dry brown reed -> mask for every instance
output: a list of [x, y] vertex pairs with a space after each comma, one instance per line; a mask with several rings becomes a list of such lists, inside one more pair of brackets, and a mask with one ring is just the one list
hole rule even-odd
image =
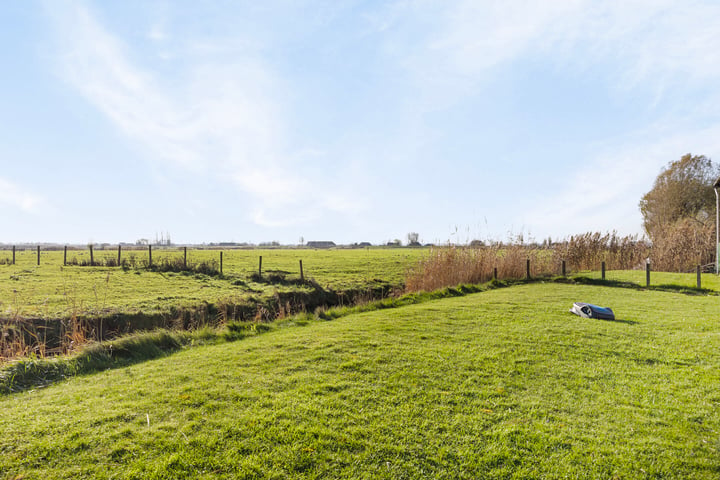
[[0, 323], [0, 362], [18, 356], [27, 356], [30, 352], [30, 347], [26, 341], [26, 336], [22, 334], [22, 326], [14, 321], [4, 321]]
[[651, 262], [654, 270], [685, 272], [694, 271], [697, 265], [705, 265], [715, 262], [715, 226], [710, 222], [704, 224], [693, 219], [689, 218], [661, 227], [663, 231], [655, 232], [652, 249]]
[[606, 268], [610, 270], [624, 270], [641, 268], [645, 263], [651, 252], [649, 243], [637, 236], [619, 236], [614, 232], [602, 234], [598, 232], [589, 232], [583, 234], [575, 235], [564, 241], [556, 243], [552, 246], [553, 254], [558, 261], [566, 260], [567, 271], [584, 271], [599, 270], [603, 261], [606, 263]]
[[604, 233], [590, 232], [572, 236], [568, 239], [541, 247], [517, 242], [509, 244], [496, 244], [489, 247], [474, 247], [450, 246], [433, 248], [428, 256], [409, 271], [406, 277], [406, 292], [427, 291], [469, 283], [483, 283], [493, 279], [493, 269], [497, 268], [498, 278], [504, 280], [514, 280], [526, 277], [526, 260], [531, 260], [531, 277], [560, 274], [560, 265], [564, 260], [567, 273], [583, 271], [599, 271], [604, 261], [606, 270], [627, 270], [644, 268], [648, 259], [654, 271], [693, 272], [698, 265], [706, 265], [714, 261], [714, 231], [712, 225], [703, 224], [692, 219], [686, 219], [665, 227], [653, 243], [636, 235], [620, 236], [615, 232]]
[[518, 244], [507, 245], [497, 244], [489, 246], [473, 247], [452, 246], [432, 248], [427, 258], [420, 261], [418, 265], [410, 269], [406, 278], [406, 292], [430, 291], [449, 286], [487, 282], [493, 278], [495, 268], [499, 279], [521, 279], [527, 276], [527, 260], [530, 260], [531, 276], [543, 276], [558, 272], [558, 266], [554, 260], [551, 251], [543, 248], [536, 248]]
[[0, 319], [0, 363], [13, 358], [33, 356], [41, 358], [52, 355], [70, 353], [82, 345], [88, 343], [88, 339], [95, 337], [95, 330], [91, 327], [90, 322], [75, 315], [66, 320], [53, 320], [30, 318], [15, 315], [10, 318]]
[[603, 261], [608, 269], [632, 269], [642, 267], [651, 252], [649, 243], [635, 236], [618, 236], [615, 232], [603, 234], [596, 232], [573, 236], [566, 240], [542, 246], [523, 244], [520, 240], [506, 245], [500, 243], [485, 247], [474, 248], [457, 246], [446, 246], [432, 249], [429, 256], [409, 271], [406, 280], [406, 291], [428, 291], [468, 283], [483, 283], [492, 279], [495, 267], [500, 280], [515, 280], [527, 277], [527, 260], [530, 260], [531, 277], [537, 277], [557, 275], [561, 273], [561, 264], [565, 260], [566, 272], [590, 270], [599, 270]]

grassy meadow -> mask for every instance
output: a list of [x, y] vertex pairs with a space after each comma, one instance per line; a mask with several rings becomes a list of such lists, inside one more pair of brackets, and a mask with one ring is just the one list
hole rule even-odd
[[[223, 250], [223, 276], [215, 276], [196, 273], [156, 272], [140, 268], [63, 266], [63, 251], [41, 251], [39, 267], [35, 250], [17, 251], [15, 265], [0, 264], [0, 316], [15, 317], [67, 318], [75, 314], [104, 315], [115, 313], [161, 313], [180, 308], [189, 308], [206, 303], [241, 302], [251, 297], [268, 298], [276, 292], [302, 290], [302, 286], [253, 280], [252, 276], [258, 272], [259, 259], [262, 255], [264, 276], [279, 275], [289, 280], [300, 280], [299, 263], [302, 259], [305, 278], [314, 280], [323, 288], [339, 291], [357, 289], [378, 284], [402, 286], [407, 269], [427, 253], [427, 249], [364, 248], [320, 250], [305, 249]], [[188, 250], [188, 262], [219, 262], [220, 250]], [[153, 263], [168, 259], [183, 259], [183, 250], [153, 248]], [[148, 260], [148, 254], [146, 250], [124, 250], [121, 256], [139, 264]], [[89, 250], [68, 250], [68, 261], [90, 262]], [[94, 250], [94, 262], [101, 262], [106, 258], [117, 259], [117, 249]], [[9, 261], [12, 257], [11, 251], [1, 251], [0, 258]]]
[[[636, 289], [554, 283], [533, 283], [399, 308], [351, 315], [331, 321], [314, 321], [301, 325], [286, 321], [265, 334], [230, 343], [195, 347], [152, 361], [71, 379], [48, 387], [0, 397], [0, 479], [79, 478], [479, 478], [716, 479], [720, 474], [720, 324], [717, 320], [718, 297]], [[613, 307], [618, 321], [587, 320], [567, 313], [573, 301], [585, 301]]]
[[[102, 316], [117, 314], [162, 314], [209, 304], [242, 303], [251, 298], [263, 300], [284, 292], [311, 292], [316, 286], [299, 284], [301, 259], [305, 278], [313, 280], [321, 288], [338, 292], [358, 290], [383, 285], [393, 288], [403, 288], [410, 269], [428, 257], [429, 248], [363, 248], [318, 250], [308, 249], [239, 249], [223, 251], [223, 275], [209, 275], [201, 273], [151, 271], [141, 266], [148, 260], [148, 250], [123, 250], [122, 257], [137, 266], [129, 268], [98, 266], [63, 265], [63, 250], [41, 251], [38, 267], [36, 249], [16, 251], [16, 265], [8, 264], [13, 254], [9, 251], [0, 251], [0, 318], [68, 318], [75, 315]], [[651, 285], [670, 285], [694, 287], [696, 283], [695, 275], [660, 272], [652, 272]], [[501, 264], [500, 278], [523, 278], [527, 253], [523, 249], [512, 249], [511, 268]], [[645, 285], [645, 272], [641, 270], [611, 270], [606, 273], [606, 279]], [[220, 250], [188, 250], [188, 262], [212, 264], [219, 269]], [[157, 247], [153, 249], [153, 262], [157, 264], [167, 260], [183, 259], [183, 250]], [[89, 250], [68, 250], [68, 262], [90, 262]], [[720, 281], [716, 275], [702, 274], [702, 288], [720, 291]], [[94, 251], [94, 262], [117, 258], [117, 249]], [[597, 270], [572, 273], [592, 278], [600, 278], [599, 264]], [[559, 265], [544, 265], [543, 273], [559, 274]], [[441, 268], [462, 272], [468, 269], [467, 264]], [[261, 256], [263, 279], [256, 278]], [[487, 281], [492, 273], [486, 273], [481, 281]], [[534, 261], [533, 274], [538, 267]], [[458, 278], [461, 283], [470, 279]], [[489, 263], [485, 270], [492, 271]]]

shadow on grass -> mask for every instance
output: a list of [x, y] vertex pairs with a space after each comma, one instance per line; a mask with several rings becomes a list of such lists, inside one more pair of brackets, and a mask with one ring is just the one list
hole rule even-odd
[[667, 284], [662, 284], [646, 286], [631, 282], [615, 280], [605, 280], [581, 276], [573, 277], [559, 277], [554, 279], [555, 282], [560, 283], [580, 284], [584, 285], [605, 286], [619, 288], [626, 288], [638, 290], [645, 290], [662, 291], [680, 293], [687, 295], [720, 295], [720, 292], [709, 289], [686, 286]]
[[246, 337], [261, 334], [271, 330], [271, 325], [254, 322], [229, 322], [222, 331], [206, 328], [193, 331], [174, 331], [161, 329], [148, 332], [140, 332], [108, 341], [88, 344], [80, 351], [71, 355], [43, 358], [32, 357], [19, 359], [4, 365], [0, 371], [0, 395], [20, 392], [36, 388], [42, 388], [74, 376], [91, 374], [106, 370], [120, 368], [170, 355], [188, 346], [213, 344], [236, 341]]
[[280, 270], [266, 270], [262, 275], [257, 272], [254, 273], [250, 276], [250, 280], [256, 283], [289, 286], [293, 285], [296, 286], [309, 285], [314, 286], [314, 282], [308, 279], [308, 280], [297, 278], [288, 278], [291, 272]]
[[87, 345], [79, 352], [73, 355], [47, 358], [32, 357], [19, 359], [3, 366], [0, 376], [0, 394], [8, 394], [36, 388], [41, 388], [73, 376], [87, 374], [109, 369], [127, 366], [160, 357], [178, 350], [185, 344], [189, 343], [190, 336], [189, 332], [174, 332], [159, 330], [152, 332], [146, 332], [125, 337], [112, 341]]
[[682, 286], [667, 284], [661, 284], [656, 286], [651, 286], [650, 289], [658, 290], [663, 291], [669, 291], [686, 294], [687, 295], [718, 295], [718, 292], [710, 289], [700, 288], [694, 287]]
[[620, 319], [616, 318], [617, 319], [600, 319], [601, 321], [605, 321], [613, 323], [620, 323], [630, 325], [636, 325], [640, 323], [640, 322], [629, 320]]

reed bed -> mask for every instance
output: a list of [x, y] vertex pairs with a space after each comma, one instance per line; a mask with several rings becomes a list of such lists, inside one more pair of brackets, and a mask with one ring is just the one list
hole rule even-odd
[[579, 235], [575, 235], [564, 241], [552, 245], [553, 255], [560, 261], [564, 260], [571, 271], [581, 271], [598, 270], [602, 262], [606, 262], [606, 268], [610, 270], [627, 270], [643, 268], [648, 258], [652, 257], [653, 253], [649, 242], [636, 236], [619, 236], [614, 232], [602, 234], [598, 232], [590, 232]]
[[498, 277], [504, 279], [519, 279], [527, 276], [527, 260], [530, 260], [531, 276], [544, 276], [558, 271], [558, 265], [550, 250], [543, 248], [534, 248], [519, 244], [506, 245], [496, 244], [491, 246], [473, 247], [453, 246], [433, 248], [427, 257], [409, 270], [406, 280], [406, 292], [430, 291], [454, 285], [484, 283], [493, 279], [496, 268]]
[[714, 241], [712, 229], [687, 220], [668, 227], [654, 243], [636, 235], [620, 236], [615, 232], [604, 233], [592, 232], [572, 236], [565, 240], [540, 246], [524, 244], [519, 241], [507, 244], [500, 243], [489, 246], [468, 247], [451, 245], [431, 249], [429, 256], [407, 271], [406, 292], [427, 291], [469, 283], [482, 283], [492, 280], [496, 269], [498, 278], [504, 280], [517, 280], [527, 277], [527, 260], [531, 266], [530, 277], [552, 276], [560, 274], [564, 261], [566, 273], [599, 270], [604, 262], [606, 270], [628, 270], [643, 269], [648, 261], [654, 271], [679, 272], [694, 271], [698, 265], [706, 265], [714, 261]]
[[62, 320], [46, 320], [30, 319], [19, 317], [0, 320], [0, 364], [7, 360], [19, 357], [32, 357], [43, 358], [53, 355], [70, 353], [80, 346], [86, 344], [95, 333], [87, 319], [82, 319], [76, 316]]
[[715, 262], [715, 227], [712, 222], [703, 224], [692, 218], [688, 218], [663, 227], [662, 231], [658, 232], [652, 248], [651, 262], [655, 270], [665, 271], [682, 272], [694, 271], [697, 265], [707, 265]]

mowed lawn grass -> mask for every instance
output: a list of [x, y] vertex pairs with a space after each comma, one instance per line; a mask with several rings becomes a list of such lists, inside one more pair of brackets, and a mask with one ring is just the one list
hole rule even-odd
[[[720, 475], [720, 301], [718, 297], [604, 287], [533, 283], [401, 308], [353, 315], [332, 321], [282, 328], [234, 343], [191, 348], [158, 360], [77, 378], [43, 389], [0, 397], [0, 478], [561, 478], [638, 478], [717, 479]], [[613, 307], [618, 321], [587, 320], [567, 313], [574, 300]]]
[[[194, 307], [204, 303], [240, 302], [251, 296], [270, 297], [277, 291], [300, 290], [306, 287], [294, 285], [276, 285], [254, 281], [249, 277], [258, 272], [259, 256], [263, 257], [263, 274], [281, 271], [290, 279], [300, 279], [299, 263], [302, 259], [305, 278], [316, 280], [323, 288], [337, 290], [356, 289], [374, 285], [379, 281], [394, 285], [402, 285], [408, 268], [415, 265], [429, 250], [422, 248], [367, 248], [320, 250], [305, 249], [223, 250], [223, 277], [154, 272], [141, 269], [124, 269], [117, 267], [99, 267], [63, 266], [63, 251], [41, 251], [39, 267], [35, 250], [16, 251], [16, 265], [0, 265], [0, 317], [24, 317], [65, 318], [77, 313], [95, 315], [112, 313], [165, 312], [177, 307]], [[188, 250], [188, 262], [219, 261], [220, 250]], [[153, 260], [156, 264], [165, 258], [183, 259], [182, 250], [153, 249]], [[134, 256], [139, 263], [148, 259], [148, 250], [122, 251], [123, 258]], [[70, 250], [67, 260], [89, 261], [89, 251]], [[95, 250], [94, 261], [101, 261], [106, 257], [117, 258], [117, 250]], [[12, 252], [2, 251], [0, 258], [11, 259]]]

